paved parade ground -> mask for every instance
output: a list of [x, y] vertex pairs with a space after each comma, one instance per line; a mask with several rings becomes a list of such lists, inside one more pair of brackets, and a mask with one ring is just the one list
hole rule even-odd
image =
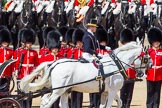
[[[131, 107], [129, 108], [146, 108], [146, 103], [145, 105], [146, 101], [146, 81], [145, 79], [141, 82], [137, 82], [136, 81], [134, 90], [133, 99], [131, 105]], [[84, 96], [83, 104], [83, 108], [88, 108], [89, 102], [89, 94], [85, 93]], [[40, 103], [40, 98], [37, 98], [33, 100], [33, 107], [31, 108], [38, 108]], [[161, 98], [160, 105], [161, 103], [160, 108], [162, 108], [162, 95], [161, 93]], [[116, 107], [116, 103], [114, 100], [113, 107], [114, 108]]]

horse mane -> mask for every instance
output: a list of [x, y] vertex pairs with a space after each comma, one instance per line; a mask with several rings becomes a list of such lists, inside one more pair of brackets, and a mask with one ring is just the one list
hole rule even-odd
[[139, 46], [135, 41], [131, 41], [133, 42], [130, 42], [114, 50], [115, 54], [117, 54], [122, 51], [133, 50], [131, 49], [141, 48], [140, 44]]

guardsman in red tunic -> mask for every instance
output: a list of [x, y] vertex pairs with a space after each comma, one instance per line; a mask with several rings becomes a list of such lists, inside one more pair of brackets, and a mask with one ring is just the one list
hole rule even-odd
[[[134, 86], [135, 82], [131, 82], [133, 83], [124, 83], [124, 84], [121, 90], [120, 91], [120, 97], [122, 101], [122, 108], [130, 108], [130, 106], [133, 94]], [[122, 45], [126, 44], [132, 41], [134, 41], [134, 37], [133, 33], [131, 29], [125, 28], [127, 29], [123, 29], [120, 34], [120, 41]], [[128, 68], [126, 71], [127, 74], [130, 79], [135, 79], [136, 77], [136, 71], [131, 68]]]
[[[100, 28], [96, 30], [96, 34], [97, 40], [99, 41], [98, 45], [99, 44], [103, 46], [107, 46], [108, 42], [108, 36], [106, 30], [102, 28]], [[108, 46], [107, 49], [105, 49], [97, 48], [97, 52], [103, 55], [107, 54], [111, 52], [111, 48], [110, 47], [108, 51]]]
[[149, 28], [148, 35], [148, 40], [151, 46], [150, 50], [149, 48], [148, 51], [148, 52], [150, 56], [152, 61], [152, 65], [146, 72], [147, 78], [146, 76], [147, 84], [147, 99], [146, 104], [147, 108], [159, 108], [160, 100], [161, 89], [162, 75], [162, 51], [161, 47], [162, 37], [162, 33], [160, 29], [158, 28], [151, 28], [150, 30]]
[[[47, 46], [49, 50], [49, 53], [44, 56], [42, 56], [42, 59], [45, 60], [41, 62], [53, 62], [61, 58], [64, 58], [62, 57], [64, 56], [59, 54], [60, 42], [60, 37], [61, 37], [60, 33], [56, 32], [58, 31], [53, 30], [51, 31], [47, 34], [47, 39], [46, 43], [47, 41]], [[52, 105], [52, 108], [59, 108], [59, 103], [60, 99], [56, 99], [58, 100]]]
[[63, 57], [66, 57], [67, 56], [66, 52], [67, 44], [65, 40], [65, 36], [67, 31], [68, 31], [68, 27], [67, 26], [63, 26], [59, 28], [59, 31], [61, 35], [62, 35], [60, 39], [61, 43], [61, 49], [60, 47], [59, 52], [62, 56], [63, 54]]
[[[17, 53], [17, 61], [15, 67], [15, 68], [17, 71], [17, 79], [20, 80], [25, 76], [30, 74], [32, 71], [32, 70], [36, 68], [36, 65], [37, 67], [39, 63], [38, 59], [38, 55], [36, 51], [31, 49], [32, 45], [33, 43], [34, 45], [35, 39], [35, 34], [36, 36], [35, 32], [31, 29], [27, 29], [23, 31], [21, 40], [24, 44], [25, 47], [21, 51]], [[25, 108], [31, 107], [31, 104], [32, 100], [24, 100], [24, 101], [21, 102], [22, 107]], [[28, 102], [28, 101], [29, 101], [29, 105]]]
[[[1, 65], [6, 61], [12, 58], [13, 56], [13, 50], [8, 47], [11, 42], [11, 35], [9, 31], [10, 30], [3, 28], [5, 29], [1, 29], [0, 32], [0, 65]], [[8, 65], [4, 71], [0, 73], [0, 80], [1, 78], [0, 82], [0, 86], [1, 86], [6, 83], [7, 83], [7, 86], [4, 88], [0, 90], [0, 96], [1, 96], [0, 98], [4, 96], [9, 94], [10, 83], [9, 83], [11, 76], [12, 78], [12, 73], [14, 70], [13, 66], [14, 66], [12, 63]]]
[[72, 58], [73, 60], [74, 56], [74, 44], [72, 42], [72, 36], [75, 29], [73, 28], [69, 29], [66, 33], [65, 38], [66, 44], [67, 42], [67, 47], [65, 52], [67, 56], [65, 57], [69, 58]]
[[[74, 50], [74, 54], [73, 59], [79, 59], [81, 57], [83, 50], [83, 45], [82, 40], [84, 33], [84, 31], [80, 29], [76, 29], [73, 33], [72, 37], [72, 41], [75, 46]], [[83, 93], [78, 92], [74, 91], [72, 91], [71, 94], [71, 108], [82, 108], [83, 97]]]
[[38, 57], [39, 57], [39, 63], [43, 62], [45, 60], [41, 59], [44, 58], [41, 56], [44, 56], [48, 54], [49, 52], [49, 48], [47, 48], [47, 41], [46, 43], [47, 39], [47, 34], [51, 31], [56, 29], [53, 27], [47, 27], [43, 29], [43, 38], [44, 44], [42, 48], [40, 49]]
[[49, 55], [48, 53], [45, 57], [46, 62], [47, 61], [53, 61], [57, 60], [64, 57], [62, 56], [64, 55], [60, 55], [59, 53], [59, 49], [61, 45], [60, 44], [60, 39], [61, 35], [56, 31], [51, 31], [48, 33], [47, 40], [47, 45], [49, 49], [50, 53], [49, 51]]
[[[18, 54], [20, 54], [23, 52], [25, 45], [23, 41], [22, 43], [22, 36], [24, 31], [28, 29], [26, 28], [22, 28], [24, 29], [19, 30], [18, 35], [18, 43], [17, 48], [14, 52], [14, 59], [18, 60], [19, 56], [18, 58]], [[17, 78], [19, 64], [15, 63], [15, 74]], [[17, 69], [16, 70], [16, 68], [17, 68]]]

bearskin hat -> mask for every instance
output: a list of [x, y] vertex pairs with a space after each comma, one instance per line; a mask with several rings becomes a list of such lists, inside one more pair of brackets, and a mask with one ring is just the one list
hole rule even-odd
[[99, 42], [106, 41], [107, 43], [108, 39], [107, 41], [108, 37], [106, 30], [102, 28], [100, 28], [96, 30], [96, 35], [97, 39]]
[[60, 41], [65, 41], [65, 37], [67, 30], [68, 32], [68, 27], [67, 26], [63, 26], [59, 28], [59, 32], [60, 32], [62, 36], [62, 40]]
[[133, 32], [130, 28], [127, 28], [123, 29], [120, 33], [120, 40], [122, 44], [127, 42], [134, 41], [134, 37]]
[[0, 32], [0, 43], [4, 42], [11, 43], [12, 40], [10, 31], [7, 29], [1, 29]]
[[60, 48], [60, 36], [61, 36], [59, 32], [52, 30], [54, 31], [50, 31], [47, 35], [47, 45], [50, 50], [53, 48]]
[[32, 29], [27, 29], [23, 31], [21, 41], [25, 43], [27, 42], [31, 42], [33, 45], [35, 42], [36, 35], [34, 30]]
[[47, 35], [50, 31], [55, 30], [57, 29], [53, 27], [45, 27], [43, 30], [43, 39], [45, 43], [47, 39]]
[[69, 29], [66, 33], [65, 38], [66, 43], [68, 43], [72, 42], [72, 36], [75, 29], [73, 28]]
[[76, 29], [73, 33], [72, 37], [72, 41], [75, 45], [77, 41], [82, 41], [83, 35], [84, 35], [84, 31], [81, 29]]
[[162, 42], [162, 33], [160, 29], [156, 27], [152, 28], [151, 27], [148, 31], [147, 36], [148, 34], [148, 40], [151, 45], [153, 42], [159, 41], [157, 42]]
[[18, 42], [21, 42], [22, 38], [22, 36], [25, 30], [27, 30], [27, 28], [23, 28], [19, 30], [18, 35]]

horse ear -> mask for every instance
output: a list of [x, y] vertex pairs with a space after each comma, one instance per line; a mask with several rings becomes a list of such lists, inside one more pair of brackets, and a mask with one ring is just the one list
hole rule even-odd
[[141, 45], [142, 48], [143, 46], [143, 39], [140, 40], [138, 36], [136, 39], [136, 41], [137, 45]]
[[136, 39], [137, 45], [140, 45], [141, 43], [141, 42], [138, 37]]

